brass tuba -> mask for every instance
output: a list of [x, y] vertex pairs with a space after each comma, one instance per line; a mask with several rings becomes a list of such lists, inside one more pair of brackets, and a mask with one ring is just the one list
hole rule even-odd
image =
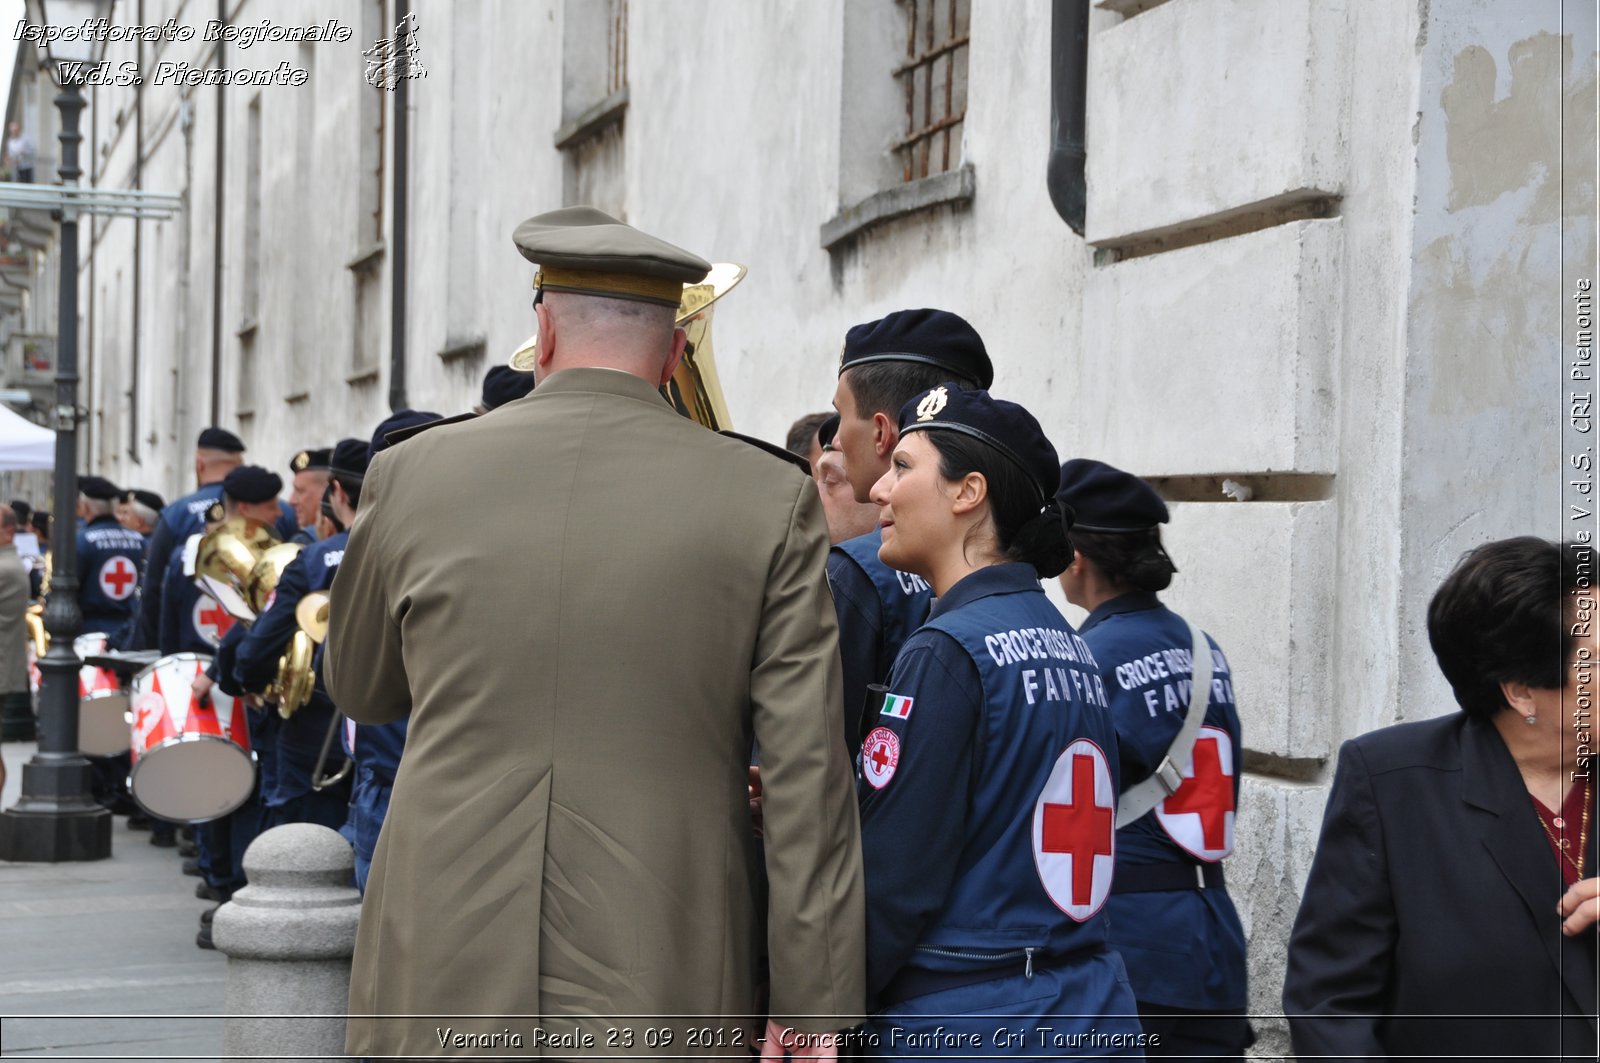
[[[739, 283], [747, 272], [746, 267], [733, 263], [715, 263], [702, 282], [684, 285], [682, 297], [674, 320], [687, 334], [686, 352], [663, 390], [664, 395], [681, 414], [715, 431], [731, 428], [731, 420], [715, 366], [711, 340], [712, 304]], [[515, 370], [532, 373], [538, 360], [537, 334], [527, 339], [512, 355], [508, 363]]]
[[253, 623], [262, 608], [251, 599], [251, 580], [256, 567], [265, 553], [279, 545], [278, 537], [271, 527], [262, 522], [242, 517], [234, 517], [217, 524], [201, 537], [195, 557], [195, 583], [233, 617], [246, 625]]
[[[331, 596], [326, 592], [319, 591], [307, 594], [297, 606], [296, 617], [300, 630], [296, 632], [296, 641], [303, 637], [316, 646], [325, 642], [329, 625]], [[353, 768], [353, 761], [347, 756], [339, 770], [330, 776], [323, 776], [324, 769], [342, 718], [336, 711], [331, 718], [311, 774], [312, 788], [319, 791], [342, 780]]]

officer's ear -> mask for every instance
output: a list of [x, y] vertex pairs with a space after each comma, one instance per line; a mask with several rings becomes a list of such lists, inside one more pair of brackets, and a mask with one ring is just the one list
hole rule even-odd
[[669, 355], [662, 370], [658, 383], [658, 387], [665, 387], [679, 364], [687, 346], [686, 330], [675, 327]]
[[887, 460], [898, 443], [899, 433], [897, 422], [880, 410], [873, 415], [874, 437], [874, 447], [876, 455], [879, 459]]

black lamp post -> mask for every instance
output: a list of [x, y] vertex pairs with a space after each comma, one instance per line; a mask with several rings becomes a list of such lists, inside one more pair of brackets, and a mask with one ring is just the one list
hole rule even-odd
[[[51, 640], [47, 654], [40, 661], [40, 721], [37, 753], [23, 768], [21, 795], [16, 805], [0, 814], [0, 860], [51, 862], [99, 860], [111, 856], [111, 814], [90, 796], [91, 766], [78, 750], [78, 674], [81, 663], [72, 644], [82, 625], [76, 572], [77, 444], [77, 301], [78, 237], [77, 208], [67, 204], [60, 212], [56, 401], [53, 413], [56, 436], [53, 508], [51, 586], [43, 618]], [[81, 91], [82, 65], [93, 61], [96, 41], [87, 33], [66, 34], [47, 45], [48, 69], [61, 90], [53, 101], [61, 114], [61, 183], [65, 188], [78, 185], [79, 117], [85, 104]], [[41, 26], [47, 19], [68, 31], [110, 14], [111, 0], [47, 0], [31, 0], [30, 13], [37, 5]]]

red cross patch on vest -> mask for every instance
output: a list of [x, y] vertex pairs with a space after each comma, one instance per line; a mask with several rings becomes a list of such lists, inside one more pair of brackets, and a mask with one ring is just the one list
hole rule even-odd
[[863, 744], [861, 752], [861, 770], [867, 782], [876, 789], [882, 789], [893, 778], [900, 759], [900, 737], [887, 727], [878, 727], [869, 733]]
[[1184, 783], [1153, 810], [1162, 828], [1174, 842], [1195, 857], [1208, 862], [1216, 862], [1231, 854], [1234, 846], [1235, 800], [1234, 782], [1235, 770], [1232, 745], [1228, 733], [1220, 727], [1201, 726], [1197, 736]]
[[1032, 829], [1033, 850], [1038, 876], [1051, 901], [1074, 921], [1085, 922], [1100, 910], [1109, 895], [1113, 878], [1116, 796], [1105, 754], [1091, 739], [1077, 738], [1060, 754], [1035, 804]]
[[98, 575], [98, 584], [105, 596], [114, 601], [121, 601], [131, 597], [136, 589], [138, 577], [136, 567], [126, 556], [114, 555], [103, 564]]

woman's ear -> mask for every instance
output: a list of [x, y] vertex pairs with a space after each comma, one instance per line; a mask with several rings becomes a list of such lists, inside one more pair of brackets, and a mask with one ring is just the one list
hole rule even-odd
[[977, 509], [987, 498], [987, 480], [981, 473], [974, 471], [968, 473], [958, 481], [951, 496], [952, 512], [957, 515], [964, 515]]
[[1503, 697], [1509, 707], [1520, 716], [1526, 717], [1538, 715], [1533, 688], [1525, 682], [1515, 681], [1502, 681], [1499, 685]]

